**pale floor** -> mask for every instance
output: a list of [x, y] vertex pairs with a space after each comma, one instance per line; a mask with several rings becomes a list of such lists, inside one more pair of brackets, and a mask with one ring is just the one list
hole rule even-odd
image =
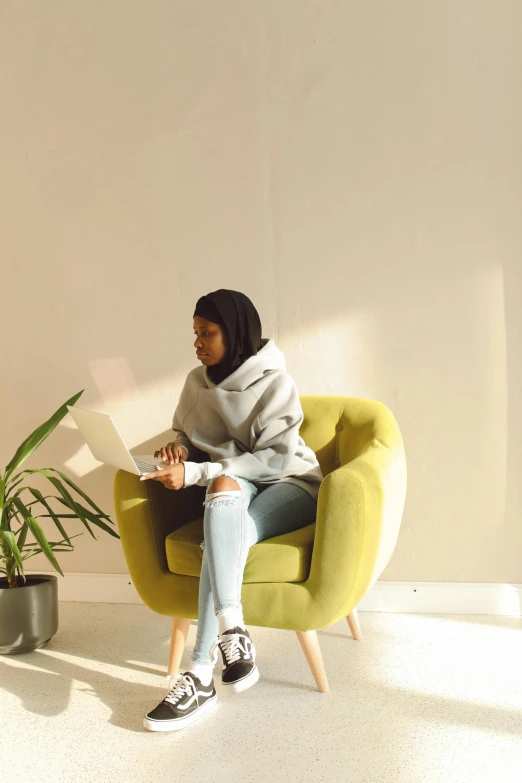
[[[228, 696], [222, 693], [219, 661], [213, 673], [219, 700], [213, 711], [183, 731], [152, 733], [142, 727], [142, 716], [165, 696], [167, 681], [163, 678], [169, 647], [169, 620], [140, 605], [61, 602], [59, 631], [46, 647], [26, 654], [0, 656], [1, 779], [31, 783], [100, 783], [213, 782], [334, 783], [521, 783], [522, 779], [522, 640], [520, 619], [498, 617], [360, 613], [363, 641], [352, 641], [346, 620], [318, 632], [331, 693], [318, 693], [295, 632], [247, 626], [257, 647], [260, 682], [244, 693]], [[181, 668], [188, 663], [197, 630], [192, 621]]]

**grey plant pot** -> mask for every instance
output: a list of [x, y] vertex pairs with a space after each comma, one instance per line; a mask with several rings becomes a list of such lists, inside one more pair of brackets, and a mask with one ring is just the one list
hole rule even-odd
[[9, 588], [5, 577], [0, 578], [0, 654], [20, 653], [40, 648], [52, 638], [58, 629], [58, 600], [57, 577], [53, 575], [39, 574], [26, 575], [26, 582], [19, 578], [19, 587]]

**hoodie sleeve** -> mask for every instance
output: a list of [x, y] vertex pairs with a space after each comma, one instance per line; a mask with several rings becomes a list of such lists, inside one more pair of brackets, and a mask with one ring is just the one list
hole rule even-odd
[[179, 418], [177, 408], [174, 415], [172, 428], [174, 435], [174, 441], [184, 448], [187, 453], [187, 460], [190, 455], [190, 448], [191, 444], [186, 433], [182, 430]]
[[[226, 471], [249, 480], [264, 481], [298, 475], [299, 465], [296, 473], [296, 454], [299, 438], [299, 429], [304, 417], [297, 389], [290, 375], [284, 371], [275, 375], [274, 382], [268, 387], [260, 398], [263, 408], [252, 424], [252, 438], [254, 442], [252, 451], [216, 462], [185, 462], [185, 487], [195, 484], [206, 486], [216, 476]], [[309, 471], [311, 466], [308, 461], [302, 459], [302, 473]]]
[[182, 415], [183, 419], [192, 406], [193, 391], [192, 393], [193, 386], [190, 380], [190, 373], [186, 380], [180, 395], [178, 404], [175, 410], [171, 428], [174, 434], [174, 441], [180, 444], [187, 452], [187, 459], [194, 458], [197, 450], [190, 441], [182, 426]]

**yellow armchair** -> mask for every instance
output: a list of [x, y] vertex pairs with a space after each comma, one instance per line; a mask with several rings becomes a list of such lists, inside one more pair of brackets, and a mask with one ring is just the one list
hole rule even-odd
[[[394, 551], [402, 518], [406, 489], [406, 466], [403, 442], [396, 420], [390, 410], [380, 402], [340, 396], [313, 395], [300, 397], [304, 415], [300, 435], [316, 454], [324, 476], [319, 492], [316, 522], [295, 531], [261, 541], [250, 548], [244, 574], [241, 599], [245, 624], [296, 631], [319, 691], [328, 692], [329, 688], [315, 630], [328, 627], [346, 616], [354, 639], [361, 639], [356, 606], [383, 571]], [[178, 673], [191, 620], [198, 617], [198, 593], [202, 556], [204, 487], [193, 486], [176, 492], [167, 490], [158, 482], [141, 482], [136, 475], [120, 470], [115, 474], [114, 495], [118, 528], [131, 579], [144, 603], [154, 611], [173, 618], [168, 674]]]

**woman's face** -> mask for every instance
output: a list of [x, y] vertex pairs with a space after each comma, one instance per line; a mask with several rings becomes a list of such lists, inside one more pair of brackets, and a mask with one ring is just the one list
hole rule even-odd
[[193, 321], [196, 338], [193, 345], [196, 349], [197, 357], [203, 365], [210, 366], [218, 364], [225, 358], [226, 352], [225, 336], [224, 329], [219, 325], [198, 316], [195, 316]]

